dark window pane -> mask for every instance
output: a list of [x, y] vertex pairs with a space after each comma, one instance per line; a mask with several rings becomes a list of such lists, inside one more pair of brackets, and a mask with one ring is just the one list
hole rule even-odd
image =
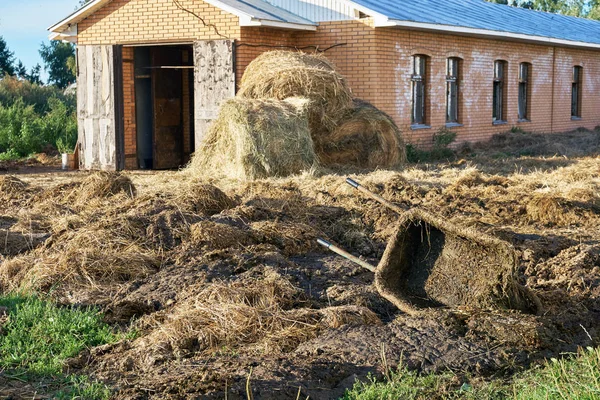
[[504, 105], [504, 91], [505, 69], [505, 61], [495, 61], [494, 66], [494, 74], [493, 97], [493, 121], [503, 121], [505, 112]]
[[418, 55], [413, 57], [412, 94], [413, 105], [412, 116], [412, 124], [425, 124], [425, 108], [426, 66], [426, 57]]
[[581, 117], [581, 87], [582, 71], [582, 67], [576, 65], [573, 69], [572, 97], [571, 102], [571, 115], [574, 117]]
[[457, 123], [458, 121], [458, 97], [459, 83], [458, 79], [459, 71], [459, 59], [455, 58], [449, 58], [447, 64], [447, 97], [446, 101], [447, 105], [446, 116], [446, 121]]

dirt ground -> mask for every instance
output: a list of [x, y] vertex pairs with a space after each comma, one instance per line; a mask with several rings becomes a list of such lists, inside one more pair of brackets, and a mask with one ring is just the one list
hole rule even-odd
[[[184, 171], [99, 174], [60, 171], [54, 166], [4, 166], [0, 176], [0, 239], [0, 291], [24, 288], [47, 292], [61, 304], [97, 305], [105, 312], [107, 322], [120, 329], [135, 328], [138, 338], [91, 350], [68, 362], [68, 371], [89, 375], [110, 385], [118, 399], [246, 399], [248, 384], [255, 399], [294, 399], [299, 398], [337, 399], [357, 380], [402, 363], [424, 372], [453, 370], [461, 376], [489, 378], [504, 377], [546, 359], [575, 352], [578, 347], [600, 345], [600, 133], [582, 130], [561, 135], [503, 134], [484, 145], [460, 148], [456, 161], [414, 165], [398, 171], [332, 171], [296, 177], [248, 182], [198, 180]], [[427, 309], [415, 316], [404, 314], [377, 293], [372, 273], [317, 246], [316, 238], [325, 238], [377, 265], [399, 216], [358, 193], [343, 182], [348, 175], [406, 210], [419, 207], [462, 227], [469, 227], [512, 244], [518, 256], [518, 281], [539, 296], [544, 310], [539, 316], [509, 310], [460, 307]]]

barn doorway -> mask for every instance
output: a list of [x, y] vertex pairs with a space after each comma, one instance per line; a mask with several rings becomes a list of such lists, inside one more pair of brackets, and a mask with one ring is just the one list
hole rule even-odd
[[134, 48], [136, 136], [137, 161], [140, 169], [172, 169], [180, 167], [187, 163], [194, 147], [193, 100], [193, 49], [191, 45], [179, 45], [177, 46], [151, 46]]

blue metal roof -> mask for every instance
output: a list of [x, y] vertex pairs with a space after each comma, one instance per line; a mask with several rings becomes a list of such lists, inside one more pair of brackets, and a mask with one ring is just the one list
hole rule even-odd
[[316, 23], [301, 17], [289, 11], [271, 4], [262, 0], [217, 0], [221, 3], [236, 9], [257, 19], [310, 25], [316, 25]]
[[354, 3], [383, 15], [392, 20], [460, 27], [551, 38], [562, 40], [600, 44], [600, 22], [592, 20], [542, 12], [488, 2], [483, 0], [353, 0]]

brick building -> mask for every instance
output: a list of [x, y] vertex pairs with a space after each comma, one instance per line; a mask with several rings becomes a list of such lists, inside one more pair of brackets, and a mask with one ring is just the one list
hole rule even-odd
[[457, 131], [457, 141], [478, 141], [516, 126], [528, 131], [559, 132], [580, 127], [593, 128], [600, 124], [600, 22], [521, 9], [475, 0], [357, 0], [94, 0], [51, 28], [50, 38], [78, 43], [78, 112], [81, 167], [88, 169], [173, 168], [182, 165], [194, 150], [223, 99], [232, 97], [246, 65], [262, 52], [280, 48], [323, 50], [346, 78], [355, 96], [369, 101], [395, 118], [408, 142], [427, 147], [440, 126]]

